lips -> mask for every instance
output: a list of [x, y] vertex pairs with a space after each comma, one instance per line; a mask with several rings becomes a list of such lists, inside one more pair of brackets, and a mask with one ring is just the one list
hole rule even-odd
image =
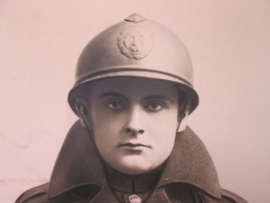
[[151, 146], [142, 144], [140, 143], [125, 143], [123, 144], [119, 144], [119, 147], [129, 147], [133, 148], [140, 147], [144, 147], [151, 148]]

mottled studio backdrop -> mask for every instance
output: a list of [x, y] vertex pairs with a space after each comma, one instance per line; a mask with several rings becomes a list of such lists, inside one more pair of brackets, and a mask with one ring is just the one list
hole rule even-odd
[[200, 96], [200, 104], [189, 120], [190, 126], [203, 140], [212, 156], [217, 169], [222, 187], [238, 193], [252, 203], [265, 203], [270, 202], [270, 70], [270, 0], [264, 0], [132, 0], [56, 0], [52, 1], [42, 0], [0, 0], [0, 154], [0, 201], [4, 203], [13, 203], [22, 192], [29, 188], [48, 181], [57, 155], [67, 131], [77, 118], [68, 107], [67, 95], [74, 82], [76, 61], [82, 49], [90, 39], [102, 30], [135, 12], [161, 23], [178, 34], [186, 45], [193, 61], [195, 76], [195, 86]]

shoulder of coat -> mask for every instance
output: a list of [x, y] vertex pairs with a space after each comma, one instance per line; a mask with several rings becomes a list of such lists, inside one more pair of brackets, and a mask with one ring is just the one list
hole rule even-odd
[[222, 194], [222, 197], [227, 200], [228, 200], [233, 203], [248, 203], [247, 201], [238, 195], [234, 193], [224, 189], [221, 190]]
[[48, 183], [41, 185], [28, 190], [21, 195], [19, 197], [16, 201], [15, 203], [26, 203], [26, 201], [33, 197], [43, 195], [41, 194], [46, 194], [48, 190]]
[[[218, 199], [212, 196], [211, 196], [204, 191], [200, 190], [197, 191], [197, 194], [199, 195], [195, 195], [199, 200], [195, 199], [197, 200], [196, 202], [214, 203], [249, 203], [246, 200], [239, 196], [234, 193], [227, 190], [221, 189], [221, 198], [218, 198]], [[193, 193], [196, 194], [196, 190], [193, 189]]]

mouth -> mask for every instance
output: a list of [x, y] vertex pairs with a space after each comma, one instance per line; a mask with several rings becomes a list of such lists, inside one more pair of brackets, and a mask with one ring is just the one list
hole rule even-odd
[[121, 144], [117, 145], [120, 147], [133, 148], [135, 149], [136, 148], [146, 147], [147, 148], [151, 148], [151, 146], [150, 145], [146, 145], [139, 143], [123, 143], [125, 144]]

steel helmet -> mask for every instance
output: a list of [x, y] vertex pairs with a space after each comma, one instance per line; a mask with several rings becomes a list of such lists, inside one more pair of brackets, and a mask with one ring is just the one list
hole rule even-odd
[[112, 26], [102, 32], [95, 37], [87, 44], [79, 58], [76, 73], [76, 83], [69, 93], [68, 100], [73, 111], [77, 114], [75, 103], [75, 94], [77, 90], [94, 80], [103, 79], [111, 77], [120, 77], [124, 76], [135, 77], [140, 77], [163, 80], [173, 82], [177, 84], [181, 90], [186, 92], [189, 98], [189, 114], [198, 106], [199, 98], [193, 87], [193, 73], [191, 59], [185, 47], [179, 38], [169, 29], [158, 23], [147, 19], [137, 14], [132, 14], [123, 21]]

